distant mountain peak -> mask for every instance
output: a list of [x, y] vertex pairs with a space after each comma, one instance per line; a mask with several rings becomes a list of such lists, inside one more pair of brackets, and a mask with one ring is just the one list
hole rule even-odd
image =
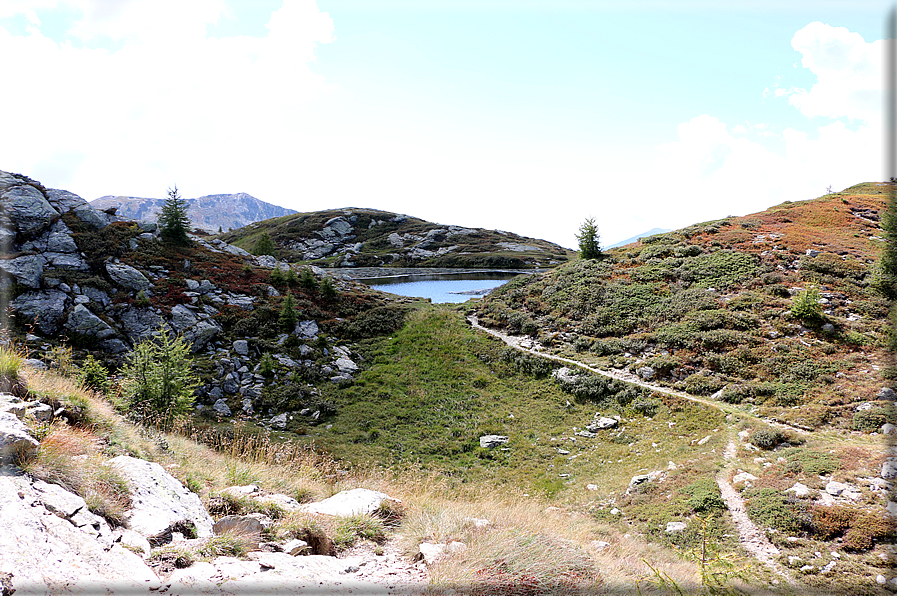
[[[294, 214], [296, 211], [277, 206], [260, 200], [246, 193], [212, 194], [186, 200], [188, 204], [188, 213], [193, 227], [215, 233], [220, 229], [225, 231], [242, 227], [255, 222], [271, 218]], [[119, 216], [144, 221], [155, 222], [165, 199], [107, 195], [91, 201], [90, 205], [99, 210], [115, 207]]]

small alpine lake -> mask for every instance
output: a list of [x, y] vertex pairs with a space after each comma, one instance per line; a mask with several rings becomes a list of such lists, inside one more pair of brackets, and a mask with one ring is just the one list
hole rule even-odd
[[470, 270], [456, 271], [441, 269], [407, 269], [383, 272], [379, 276], [342, 273], [342, 277], [349, 277], [370, 286], [374, 289], [402, 296], [430, 299], [434, 303], [462, 303], [472, 298], [477, 298], [485, 295], [518, 275], [534, 273], [536, 270]]

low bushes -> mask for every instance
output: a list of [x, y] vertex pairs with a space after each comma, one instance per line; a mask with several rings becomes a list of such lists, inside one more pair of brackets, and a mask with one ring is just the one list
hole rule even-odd
[[810, 520], [804, 504], [791, 497], [787, 497], [775, 489], [767, 488], [762, 488], [745, 493], [748, 498], [747, 509], [748, 514], [753, 521], [762, 527], [770, 527], [791, 534], [795, 534], [807, 528]]

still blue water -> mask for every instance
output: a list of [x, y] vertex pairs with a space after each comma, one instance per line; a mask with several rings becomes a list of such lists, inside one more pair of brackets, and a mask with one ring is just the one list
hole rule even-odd
[[434, 303], [461, 303], [480, 296], [512, 279], [517, 274], [505, 274], [492, 272], [487, 274], [465, 274], [400, 276], [393, 278], [374, 278], [357, 280], [363, 282], [378, 290], [403, 296], [429, 298]]

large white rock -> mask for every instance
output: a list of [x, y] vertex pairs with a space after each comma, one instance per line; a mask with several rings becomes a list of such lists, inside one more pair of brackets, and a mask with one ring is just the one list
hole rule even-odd
[[399, 501], [381, 492], [361, 488], [343, 491], [329, 498], [322, 501], [301, 506], [300, 510], [305, 512], [337, 516], [349, 516], [357, 514], [369, 514], [375, 511], [384, 500]]
[[[0, 574], [9, 574], [10, 587], [18, 594], [148, 594], [162, 585], [158, 578], [139, 556], [91, 531], [89, 526], [79, 528], [71, 521], [61, 516], [61, 511], [70, 511], [72, 503], [78, 503], [80, 498], [75, 495], [63, 496], [61, 488], [49, 489], [42, 483], [42, 490], [37, 491], [26, 476], [0, 476]], [[51, 512], [43, 502], [48, 499], [54, 499], [59, 503], [66, 503], [59, 512]]]
[[128, 513], [129, 524], [132, 529], [147, 537], [160, 535], [179, 522], [192, 522], [195, 528], [196, 536], [200, 538], [212, 536], [213, 521], [198, 496], [165, 471], [159, 464], [142, 460], [127, 456], [120, 456], [110, 460], [109, 464], [125, 478], [131, 490], [132, 507]]

